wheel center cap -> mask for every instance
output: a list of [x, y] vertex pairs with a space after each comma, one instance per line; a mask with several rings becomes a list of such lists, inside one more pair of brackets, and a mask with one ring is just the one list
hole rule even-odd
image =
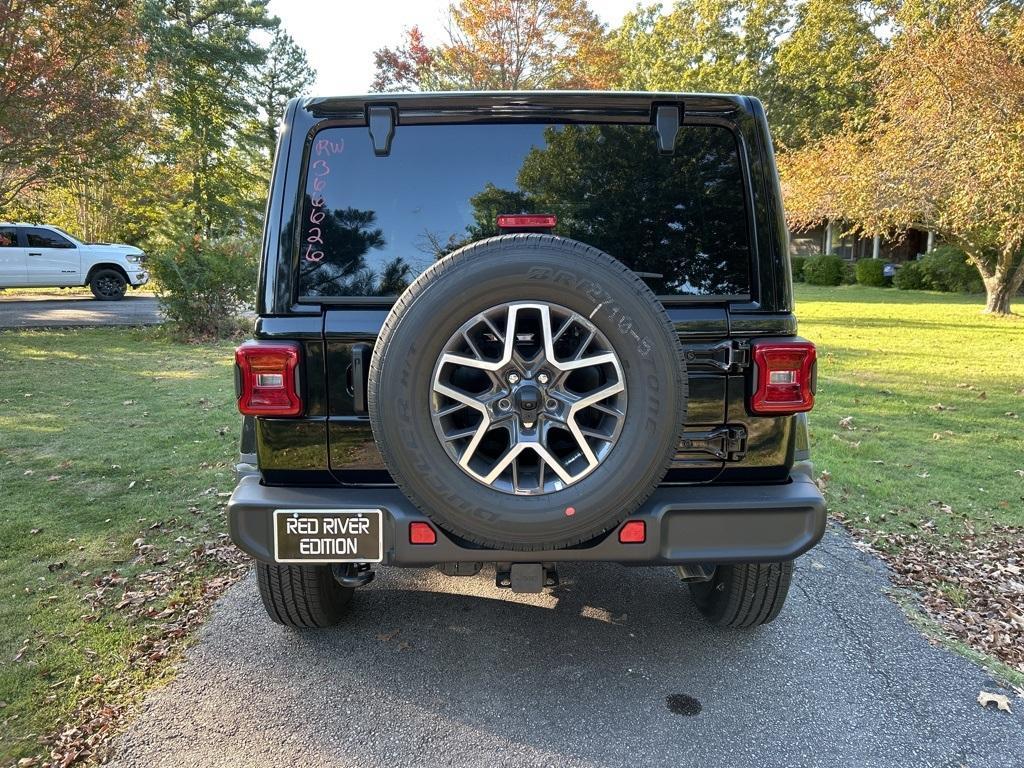
[[514, 398], [515, 411], [524, 424], [528, 426], [532, 425], [537, 419], [537, 415], [540, 409], [542, 400], [542, 394], [539, 388], [535, 385], [531, 383], [526, 383], [517, 389]]

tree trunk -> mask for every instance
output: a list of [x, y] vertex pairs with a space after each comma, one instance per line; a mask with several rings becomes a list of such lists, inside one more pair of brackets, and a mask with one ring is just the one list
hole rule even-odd
[[1011, 307], [1010, 303], [1013, 291], [1011, 281], [998, 277], [988, 278], [984, 280], [987, 296], [986, 306], [984, 312], [988, 314], [1001, 315], [1007, 315], [1011, 313]]

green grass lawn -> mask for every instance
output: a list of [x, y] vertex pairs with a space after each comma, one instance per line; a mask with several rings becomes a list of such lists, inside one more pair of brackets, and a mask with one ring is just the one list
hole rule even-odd
[[39, 751], [36, 738], [72, 716], [77, 707], [119, 701], [159, 674], [162, 659], [174, 656], [167, 639], [179, 636], [197, 618], [190, 612], [210, 579], [231, 567], [217, 558], [224, 552], [224, 496], [233, 486], [231, 463], [237, 452], [238, 419], [233, 402], [231, 343], [193, 347], [164, 340], [155, 331], [95, 330], [0, 332], [0, 764]]
[[995, 525], [1024, 525], [1024, 317], [995, 318], [983, 315], [980, 296], [901, 291], [860, 287], [818, 288], [799, 284], [796, 295], [801, 334], [818, 344], [818, 397], [811, 417], [812, 455], [817, 470], [825, 472], [826, 495], [832, 511], [859, 528], [880, 534], [876, 545], [885, 550], [887, 532], [933, 536], [954, 549], [972, 529], [983, 535]]

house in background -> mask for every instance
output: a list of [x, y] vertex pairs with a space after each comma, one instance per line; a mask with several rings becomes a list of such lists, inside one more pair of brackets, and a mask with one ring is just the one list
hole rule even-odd
[[845, 228], [842, 223], [829, 221], [808, 229], [790, 231], [790, 255], [804, 257], [827, 253], [832, 253], [846, 260], [854, 261], [865, 258], [876, 258], [895, 263], [901, 263], [914, 260], [933, 249], [935, 244], [934, 233], [916, 229], [908, 229], [900, 237], [891, 239], [879, 236], [861, 237], [844, 233]]

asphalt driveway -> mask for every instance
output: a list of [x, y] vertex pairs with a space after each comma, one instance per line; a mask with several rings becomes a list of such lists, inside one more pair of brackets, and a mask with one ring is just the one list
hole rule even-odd
[[1024, 699], [1013, 698], [1013, 714], [983, 709], [975, 702], [980, 690], [1000, 690], [984, 671], [954, 654], [928, 644], [887, 596], [883, 566], [833, 529], [820, 547], [802, 559], [787, 608], [774, 624], [747, 633], [721, 630], [702, 624], [671, 571], [602, 566], [561, 569], [562, 585], [551, 595], [512, 595], [493, 586], [493, 574], [450, 580], [432, 571], [383, 570], [374, 584], [360, 592], [348, 623], [331, 630], [301, 633], [273, 625], [263, 614], [251, 575], [224, 596], [173, 683], [148, 697], [142, 715], [116, 743], [112, 764], [121, 768], [173, 766], [690, 766], [1018, 766], [1024, 753]]
[[138, 325], [159, 324], [162, 320], [156, 298], [151, 295], [140, 295], [129, 292], [122, 300], [113, 302], [95, 300], [90, 296], [74, 294], [59, 296], [41, 294], [32, 296], [20, 295], [8, 296], [0, 295], [0, 328], [65, 327], [95, 326]]

